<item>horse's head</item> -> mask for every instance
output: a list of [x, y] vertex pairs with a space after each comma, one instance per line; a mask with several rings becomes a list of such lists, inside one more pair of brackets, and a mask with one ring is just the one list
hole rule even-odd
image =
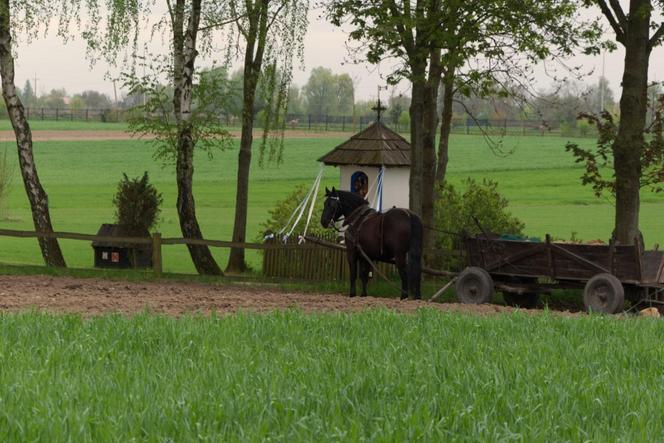
[[342, 204], [340, 200], [340, 196], [336, 189], [333, 187], [331, 191], [326, 188], [325, 191], [325, 199], [324, 206], [321, 218], [321, 225], [326, 228], [332, 227], [337, 220], [343, 215]]

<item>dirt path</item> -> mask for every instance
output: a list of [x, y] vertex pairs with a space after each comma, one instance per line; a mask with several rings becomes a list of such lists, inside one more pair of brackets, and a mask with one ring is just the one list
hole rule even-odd
[[[96, 141], [119, 140], [128, 140], [136, 138], [130, 134], [121, 130], [39, 130], [33, 132], [33, 141]], [[347, 138], [352, 134], [348, 132], [311, 132], [299, 130], [288, 130], [286, 133], [286, 138]], [[16, 140], [13, 131], [0, 131], [0, 142], [11, 142]], [[240, 137], [240, 131], [231, 131], [232, 137]], [[262, 131], [255, 131], [254, 138], [258, 138], [262, 137]]]
[[[85, 315], [94, 315], [112, 312], [131, 314], [148, 309], [152, 312], [173, 315], [194, 312], [208, 313], [213, 312], [224, 314], [240, 311], [263, 312], [281, 309], [296, 308], [308, 312], [344, 311], [351, 312], [371, 308], [383, 307], [401, 312], [412, 312], [421, 307], [433, 307], [442, 311], [484, 314], [506, 313], [513, 312], [512, 308], [495, 305], [476, 305], [444, 304], [369, 297], [352, 299], [338, 294], [314, 294], [272, 291], [260, 288], [169, 282], [147, 283], [135, 283], [97, 279], [79, 279], [64, 277], [34, 276], [0, 276], [0, 311], [22, 311], [34, 309], [59, 313], [79, 313]], [[541, 311], [527, 311], [535, 313]]]

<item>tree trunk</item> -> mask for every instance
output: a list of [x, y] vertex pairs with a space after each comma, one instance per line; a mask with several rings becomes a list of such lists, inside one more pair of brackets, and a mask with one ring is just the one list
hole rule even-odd
[[449, 159], [449, 140], [451, 132], [451, 127], [453, 112], [454, 80], [455, 71], [453, 67], [448, 67], [443, 77], [443, 99], [441, 115], [441, 123], [436, 174], [436, 190], [438, 194], [443, 189], [446, 176], [446, 171]]
[[[33, 155], [32, 134], [25, 115], [24, 107], [16, 93], [14, 81], [14, 64], [10, 25], [10, 13], [9, 0], [1, 0], [0, 5], [0, 74], [2, 78], [2, 93], [15, 134], [17, 143], [20, 169], [26, 191], [30, 204], [34, 225], [37, 232], [52, 233], [53, 229], [48, 206], [48, 197], [39, 180]], [[56, 266], [65, 267], [66, 264], [57, 239], [39, 237], [38, 240], [46, 266]]]
[[[178, 191], [177, 208], [181, 230], [184, 238], [191, 239], [199, 239], [203, 238], [196, 216], [193, 192], [193, 180], [194, 168], [193, 164], [195, 141], [194, 143], [191, 116], [194, 67], [197, 54], [196, 45], [196, 39], [199, 26], [201, 9], [201, 0], [193, 0], [186, 32], [183, 36], [185, 0], [178, 0], [175, 8], [174, 27], [174, 111], [178, 126], [176, 177]], [[214, 275], [223, 275], [207, 246], [187, 245], [194, 264], [199, 274]]]
[[[246, 230], [248, 206], [249, 178], [252, 151], [254, 116], [253, 109], [256, 80], [251, 78], [247, 78], [248, 73], [245, 67], [244, 94], [244, 98], [242, 118], [242, 129], [240, 146], [240, 150], [238, 156], [238, 166], [234, 229], [232, 238], [233, 242], [245, 242], [246, 238]], [[230, 254], [226, 272], [236, 273], [245, 272], [247, 268], [245, 260], [245, 250], [242, 248], [232, 248]], [[253, 82], [253, 88], [249, 85]]]
[[[421, 216], [423, 225], [427, 227], [434, 227], [435, 200], [436, 154], [435, 142], [438, 123], [437, 106], [438, 89], [440, 82], [440, 51], [433, 50], [430, 56], [429, 76], [425, 86], [423, 120], [423, 127], [424, 131], [422, 149], [422, 209]], [[423, 242], [424, 262], [429, 262], [434, 248], [434, 232], [430, 229], [424, 229]]]
[[423, 155], [424, 133], [424, 108], [425, 82], [415, 76], [412, 85], [412, 89], [411, 102], [409, 110], [410, 117], [411, 153], [411, 160], [409, 186], [409, 204], [410, 210], [419, 215], [422, 215], [423, 188], [422, 178], [423, 176]]
[[617, 136], [613, 146], [615, 176], [616, 180], [615, 237], [620, 244], [632, 244], [639, 233], [640, 186], [641, 168], [641, 156], [644, 144], [644, 132], [647, 110], [647, 89], [650, 49], [648, 45], [650, 18], [650, 0], [631, 0], [625, 43], [625, 62], [620, 103], [621, 114]]
[[[256, 88], [261, 71], [268, 27], [268, 0], [260, 0], [260, 4], [256, 1], [249, 17], [249, 29], [246, 35], [247, 45], [245, 49], [243, 95], [242, 130], [240, 148], [238, 156], [238, 167], [234, 229], [232, 238], [234, 242], [245, 242], [248, 206], [249, 178], [252, 152], [254, 117], [254, 104]], [[226, 272], [239, 273], [246, 271], [245, 250], [241, 248], [232, 248], [230, 254]]]

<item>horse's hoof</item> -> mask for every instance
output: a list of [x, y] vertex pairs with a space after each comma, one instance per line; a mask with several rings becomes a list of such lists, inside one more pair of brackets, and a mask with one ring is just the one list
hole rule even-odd
[[361, 294], [360, 297], [367, 297], [367, 294]]
[[408, 298], [408, 296], [402, 296], [401, 295], [400, 300], [404, 301], [402, 300], [407, 300]]
[[357, 295], [355, 294], [349, 294], [350, 299], [351, 298], [353, 298]]

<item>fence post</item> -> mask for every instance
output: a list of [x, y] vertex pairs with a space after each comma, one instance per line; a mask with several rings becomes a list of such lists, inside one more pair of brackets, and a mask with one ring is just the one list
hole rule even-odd
[[44, 118], [44, 109], [42, 106], [41, 111], [41, 119], [43, 122]]
[[59, 108], [56, 107], [56, 121], [59, 121]]
[[328, 125], [329, 115], [326, 115], [325, 120], [325, 130], [327, 133], [328, 129]]
[[161, 234], [157, 232], [152, 235], [152, 262], [154, 274], [157, 276], [161, 276], [162, 272], [162, 262], [161, 239]]
[[88, 121], [89, 117], [89, 110], [90, 109], [86, 108], [85, 116], [85, 120]]
[[345, 132], [345, 116], [342, 116], [342, 132]]
[[308, 114], [308, 130], [311, 130], [311, 114]]

